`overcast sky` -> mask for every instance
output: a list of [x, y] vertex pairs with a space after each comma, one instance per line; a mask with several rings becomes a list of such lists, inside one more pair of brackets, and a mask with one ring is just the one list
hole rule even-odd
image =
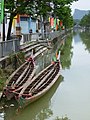
[[78, 0], [77, 2], [73, 2], [71, 7], [72, 9], [72, 15], [75, 9], [86, 10], [90, 10], [90, 0]]

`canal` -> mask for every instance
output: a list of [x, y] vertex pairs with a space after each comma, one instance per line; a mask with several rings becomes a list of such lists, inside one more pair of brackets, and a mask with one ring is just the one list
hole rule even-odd
[[[13, 100], [9, 102], [5, 101], [1, 101], [0, 108], [0, 120], [63, 120], [60, 118], [69, 118], [64, 120], [90, 120], [90, 112], [89, 114], [90, 108], [90, 92], [89, 94], [90, 88], [90, 41], [90, 33], [86, 32], [83, 32], [77, 31], [72, 34], [68, 35], [65, 39], [61, 41], [59, 40], [60, 38], [52, 44], [53, 48], [53, 49], [48, 50], [37, 59], [36, 63], [38, 67], [38, 72], [44, 68], [49, 64], [50, 64], [51, 60], [55, 54], [56, 51], [60, 49], [61, 51], [61, 62], [62, 66], [61, 75], [60, 77], [55, 84], [46, 95], [45, 95], [41, 98], [35, 102], [26, 107], [25, 109], [19, 112], [17, 112], [17, 103]], [[5, 106], [3, 109], [2, 107], [5, 102]]]

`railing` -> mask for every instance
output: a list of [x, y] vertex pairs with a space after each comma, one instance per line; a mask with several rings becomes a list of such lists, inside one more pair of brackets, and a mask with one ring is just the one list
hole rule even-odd
[[20, 45], [20, 40], [16, 39], [12, 39], [14, 40], [11, 40], [0, 42], [0, 58], [8, 55], [15, 52], [19, 51]]
[[22, 37], [21, 42], [24, 43], [26, 42], [35, 40], [35, 41], [39, 39], [39, 33], [32, 33], [28, 34], [22, 34]]
[[40, 33], [34, 33], [26, 34], [22, 34], [21, 44], [26, 43], [24, 42], [32, 41], [45, 40], [52, 40], [57, 37], [58, 37], [64, 33], [65, 33], [64, 29], [62, 32], [58, 31], [50, 32], [44, 33], [43, 35]]
[[61, 31], [55, 31], [53, 32], [48, 33], [50, 32], [46, 33], [45, 33], [42, 35], [39, 33], [26, 34], [22, 34], [22, 36], [21, 40], [17, 38], [14, 37], [14, 39], [6, 41], [0, 42], [0, 58], [1, 58], [8, 55], [18, 51], [20, 50], [20, 45], [27, 42], [32, 41], [36, 41], [41, 40], [39, 41], [43, 40], [41, 41], [48, 40], [52, 40], [57, 37], [58, 37], [64, 33], [65, 33], [65, 31], [59, 32]]

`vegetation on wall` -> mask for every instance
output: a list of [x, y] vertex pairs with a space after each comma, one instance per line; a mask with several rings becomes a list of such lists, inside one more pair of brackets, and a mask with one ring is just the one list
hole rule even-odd
[[3, 66], [1, 64], [0, 71], [0, 89], [1, 91], [5, 83], [8, 78], [19, 66], [25, 62], [25, 58], [24, 55], [26, 55], [22, 52], [18, 52], [18, 53], [10, 55], [9, 58], [6, 59], [5, 63], [5, 67], [1, 67]]

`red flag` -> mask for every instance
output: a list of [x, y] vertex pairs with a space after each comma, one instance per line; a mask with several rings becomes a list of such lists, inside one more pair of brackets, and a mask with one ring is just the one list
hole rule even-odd
[[64, 25], [63, 24], [61, 20], [60, 22], [60, 26]]
[[50, 24], [52, 28], [54, 25], [54, 18], [50, 18]]

